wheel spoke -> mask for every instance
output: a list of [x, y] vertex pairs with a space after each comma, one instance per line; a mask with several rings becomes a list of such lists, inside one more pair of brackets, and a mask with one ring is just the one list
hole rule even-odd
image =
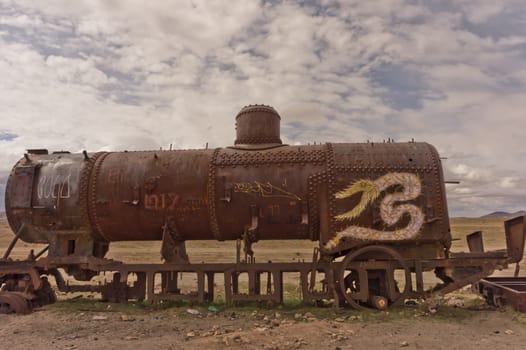
[[[411, 279], [410, 270], [400, 254], [392, 248], [385, 246], [375, 245], [360, 248], [355, 251], [349, 253], [342, 262], [339, 279], [341, 292], [350, 306], [359, 309], [367, 309], [371, 308], [380, 309], [384, 309], [390, 306], [397, 305], [405, 300], [411, 289]], [[405, 283], [403, 292], [399, 291], [394, 277], [395, 266], [400, 267], [404, 270]], [[379, 268], [377, 262], [385, 262], [387, 267]], [[365, 259], [368, 257], [371, 261]]]

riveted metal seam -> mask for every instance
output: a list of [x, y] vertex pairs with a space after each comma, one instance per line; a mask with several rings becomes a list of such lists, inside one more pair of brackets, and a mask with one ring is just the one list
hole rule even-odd
[[107, 237], [103, 232], [101, 226], [100, 221], [97, 215], [96, 209], [97, 181], [100, 174], [101, 166], [104, 160], [112, 152], [103, 152], [95, 159], [89, 180], [88, 189], [87, 199], [88, 205], [88, 216], [91, 223], [92, 229], [95, 234], [98, 235], [107, 241], [111, 241]]
[[89, 212], [89, 204], [88, 200], [89, 194], [89, 186], [90, 180], [92, 173], [93, 167], [96, 161], [104, 152], [98, 152], [89, 157], [85, 164], [83, 168], [80, 176], [79, 187], [79, 204], [81, 208], [82, 225], [87, 228], [90, 228], [92, 232], [96, 234], [95, 230], [92, 224]]
[[300, 152], [286, 150], [288, 151], [278, 150], [280, 151], [256, 152], [251, 152], [241, 153], [237, 152], [233, 153], [222, 153], [220, 158], [216, 160], [216, 165], [225, 166], [243, 165], [252, 164], [257, 164], [261, 165], [266, 164], [275, 164], [314, 163], [314, 164], [318, 163], [322, 164], [326, 162], [326, 158], [324, 154], [316, 152], [318, 150], [311, 151], [303, 150]]
[[332, 143], [326, 143], [326, 169], [328, 189], [328, 194], [329, 196], [328, 201], [329, 231], [331, 235], [334, 234], [336, 229], [334, 219], [336, 207], [336, 199], [334, 195], [336, 191], [335, 190], [335, 185], [334, 181], [335, 177], [334, 171], [335, 163], [334, 151]]
[[220, 152], [221, 148], [216, 148], [213, 153], [212, 158], [209, 164], [208, 180], [207, 187], [207, 192], [209, 208], [209, 213], [210, 227], [213, 237], [218, 240], [221, 240], [221, 233], [219, 227], [217, 218], [216, 205], [216, 187], [217, 185], [216, 180], [217, 166], [216, 161]]

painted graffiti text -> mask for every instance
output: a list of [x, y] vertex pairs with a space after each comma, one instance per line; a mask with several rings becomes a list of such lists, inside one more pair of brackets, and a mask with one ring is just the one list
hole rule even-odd
[[59, 198], [70, 198], [70, 179], [71, 175], [69, 174], [67, 175], [63, 175], [41, 176], [38, 183], [37, 191], [37, 195], [39, 199]]
[[252, 195], [258, 195], [262, 197], [279, 197], [292, 199], [297, 200], [301, 200], [301, 197], [293, 193], [287, 191], [281, 188], [276, 186], [269, 182], [265, 183], [255, 181], [251, 183], [246, 182], [240, 183], [234, 183], [233, 188], [234, 192], [247, 194]]

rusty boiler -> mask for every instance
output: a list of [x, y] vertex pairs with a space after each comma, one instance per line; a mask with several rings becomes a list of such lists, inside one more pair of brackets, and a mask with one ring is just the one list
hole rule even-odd
[[49, 243], [49, 256], [63, 257], [74, 256], [103, 257], [110, 242], [125, 241], [163, 240], [163, 255], [166, 260], [173, 261], [179, 254], [177, 249], [186, 240], [243, 240], [248, 244], [262, 240], [307, 239], [320, 242], [322, 255], [337, 257], [355, 247], [377, 242], [395, 246], [407, 256], [415, 258], [445, 258], [451, 241], [442, 170], [439, 157], [434, 147], [426, 143], [334, 143], [294, 146], [283, 144], [280, 137], [280, 116], [271, 106], [251, 105], [242, 109], [236, 117], [236, 139], [233, 146], [213, 149], [126, 152], [107, 152], [74, 154], [59, 152], [48, 154], [47, 150], [30, 150], [12, 169], [6, 188], [6, 212], [11, 229], [25, 242]]

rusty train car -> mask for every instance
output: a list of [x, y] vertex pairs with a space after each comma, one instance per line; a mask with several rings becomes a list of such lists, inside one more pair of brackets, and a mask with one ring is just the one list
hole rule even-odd
[[[271, 106], [251, 105], [242, 109], [236, 117], [236, 139], [233, 146], [213, 149], [130, 152], [69, 153], [30, 149], [13, 168], [6, 186], [6, 215], [15, 237], [0, 262], [0, 304], [6, 310], [25, 312], [33, 305], [54, 301], [54, 295], [46, 276], [52, 275], [62, 291], [88, 290], [101, 292], [105, 299], [119, 301], [132, 299], [205, 301], [214, 299], [214, 277], [223, 275], [227, 302], [250, 300], [283, 302], [283, 272], [299, 272], [303, 300], [310, 301], [330, 299], [338, 306], [383, 308], [399, 304], [407, 298], [425, 296], [423, 273], [431, 270], [444, 282], [434, 290], [445, 293], [474, 282], [522, 259], [525, 233], [524, 217], [506, 226], [507, 249], [484, 253], [480, 231], [468, 236], [470, 253], [450, 253], [451, 237], [441, 159], [431, 144], [418, 142], [396, 143], [330, 143], [314, 145], [284, 145], [280, 138], [280, 116]], [[261, 263], [255, 261], [252, 245], [259, 240], [305, 239], [319, 242], [311, 262]], [[163, 264], [130, 264], [104, 258], [111, 242], [161, 240]], [[231, 263], [191, 263], [184, 248], [187, 240], [238, 240], [238, 260]], [[46, 248], [22, 261], [11, 260], [8, 255], [18, 239], [32, 243], [45, 243]], [[79, 280], [87, 281], [101, 272], [113, 272], [114, 279], [102, 286], [66, 285], [59, 269]], [[183, 272], [196, 274], [196, 291], [184, 295], [177, 286], [177, 275]], [[242, 273], [248, 276], [248, 292], [239, 292], [239, 277]], [[161, 277], [161, 291], [155, 290], [156, 276]], [[324, 282], [318, 287], [321, 274]]]

